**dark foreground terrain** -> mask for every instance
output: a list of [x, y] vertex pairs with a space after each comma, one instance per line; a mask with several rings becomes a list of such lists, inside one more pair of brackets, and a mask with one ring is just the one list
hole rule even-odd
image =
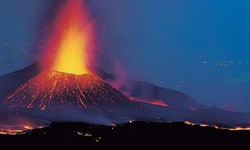
[[244, 143], [249, 141], [250, 131], [233, 131], [217, 129], [209, 127], [202, 127], [194, 125], [188, 125], [179, 122], [173, 123], [160, 123], [138, 122], [129, 123], [121, 125], [109, 126], [92, 125], [83, 123], [62, 122], [53, 123], [48, 127], [40, 129], [36, 129], [21, 135], [9, 136], [11, 135], [0, 135], [0, 145], [5, 144], [9, 142], [12, 143], [8, 146], [17, 146], [17, 145], [30, 147], [34, 143], [36, 147], [45, 146], [53, 146], [57, 145], [57, 148], [61, 147], [68, 148], [65, 146], [76, 147], [82, 147], [93, 145], [108, 145], [113, 146], [117, 145], [121, 148], [125, 146], [133, 146], [137, 145], [144, 146], [151, 145], [169, 147], [177, 147], [182, 146], [187, 147], [187, 149], [197, 148], [201, 143], [203, 147], [207, 147], [216, 144], [224, 145], [225, 147], [233, 143]]

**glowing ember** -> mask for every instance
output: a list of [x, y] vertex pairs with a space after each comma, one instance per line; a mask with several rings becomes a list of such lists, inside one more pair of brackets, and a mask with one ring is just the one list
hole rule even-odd
[[84, 5], [82, 0], [67, 0], [64, 7], [62, 7], [54, 23], [52, 33], [45, 48], [47, 57], [49, 57], [54, 61], [49, 64], [45, 64], [47, 69], [49, 65], [52, 70], [68, 73], [77, 74], [83, 74], [87, 73], [86, 66], [92, 55], [93, 49], [93, 31], [94, 33], [93, 21], [90, 21], [89, 16], [88, 18], [89, 13], [87, 9], [83, 9]]
[[28, 125], [0, 125], [0, 134], [7, 135], [17, 135], [27, 133], [29, 131], [34, 129], [35, 128], [43, 128], [44, 126], [37, 127], [33, 127]]
[[188, 121], [186, 121], [183, 123], [190, 125], [197, 125]]
[[52, 109], [56, 107], [56, 108], [74, 107], [83, 108], [81, 107], [87, 108], [95, 106], [101, 104], [108, 103], [116, 105], [123, 104], [127, 101], [129, 105], [133, 105], [127, 97], [115, 89], [98, 77], [92, 74], [77, 75], [65, 73], [54, 71], [46, 70], [39, 74], [35, 77], [30, 80], [14, 91], [4, 102], [8, 104], [12, 107], [21, 106], [29, 108], [38, 108], [42, 110], [46, 109], [48, 107]]
[[140, 99], [134, 97], [130, 97], [131, 100], [134, 101], [142, 102], [147, 103], [154, 105], [163, 106], [168, 107], [172, 107], [170, 106], [161, 100], [154, 100], [152, 101]]
[[202, 124], [204, 123], [200, 124], [199, 125], [199, 126], [204, 127], [208, 127], [210, 125], [206, 124]]
[[89, 136], [87, 137], [92, 136], [93, 136], [93, 135], [89, 133], [85, 133], [84, 136]]
[[203, 127], [212, 127], [217, 129], [221, 129], [234, 131], [239, 130], [250, 130], [250, 127], [220, 127], [216, 125], [209, 126], [211, 125], [201, 123], [201, 124], [192, 123], [188, 121], [186, 121], [183, 123], [190, 125], [197, 125]]
[[250, 127], [237, 127], [235, 128], [230, 128], [229, 130], [235, 131], [236, 130], [250, 130]]

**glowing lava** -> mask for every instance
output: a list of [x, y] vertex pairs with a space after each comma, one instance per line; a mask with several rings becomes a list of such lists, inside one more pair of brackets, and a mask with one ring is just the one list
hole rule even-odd
[[46, 51], [46, 57], [53, 59], [49, 64], [45, 64], [47, 68], [58, 71], [67, 73], [76, 74], [84, 74], [88, 72], [86, 66], [92, 56], [93, 49], [94, 30], [93, 21], [90, 21], [89, 16], [89, 12], [84, 5], [82, 0], [67, 0], [63, 7], [61, 9], [53, 25], [53, 30], [49, 36], [48, 42], [45, 47]]
[[89, 74], [79, 75], [71, 74], [54, 71], [48, 70], [42, 72], [21, 86], [12, 93], [8, 97], [4, 102], [8, 104], [11, 107], [16, 107], [20, 106], [30, 108], [39, 108], [41, 111], [47, 108], [51, 109], [60, 108], [90, 108], [102, 104], [110, 104], [114, 106], [124, 105], [124, 103], [131, 106], [135, 104], [130, 102], [130, 99], [106, 83], [101, 79], [95, 75], [88, 73]]
[[148, 103], [152, 105], [155, 105], [167, 107], [172, 107], [170, 106], [161, 100], [150, 100], [152, 101], [140, 99], [133, 97], [129, 97], [132, 101], [136, 101], [141, 102]]
[[104, 103], [110, 103], [116, 105], [126, 102], [131, 103], [130, 99], [115, 89], [98, 77], [92, 74], [88, 71], [86, 66], [91, 60], [94, 47], [93, 41], [94, 37], [94, 32], [93, 21], [90, 21], [89, 16], [89, 12], [84, 5], [83, 0], [66, 0], [64, 5], [59, 12], [58, 16], [57, 16], [53, 26], [53, 30], [45, 47], [46, 51], [45, 56], [50, 58], [51, 62], [50, 61], [42, 65], [47, 65], [45, 70], [18, 88], [6, 98], [5, 103], [12, 107], [20, 106], [30, 108], [39, 108], [39, 110], [70, 107], [89, 108]]
[[201, 127], [212, 127], [218, 129], [229, 130], [233, 131], [242, 130], [250, 130], [250, 127], [249, 126], [245, 127], [220, 127], [216, 125], [211, 125], [200, 123], [202, 124], [198, 124], [187, 121], [186, 121], [183, 123], [190, 125], [197, 125]]
[[38, 128], [43, 128], [44, 126], [37, 127], [33, 127], [28, 125], [23, 125], [19, 124], [21, 125], [0, 125], [0, 134], [7, 135], [15, 135], [24, 134], [31, 130], [36, 129], [34, 128], [40, 129]]

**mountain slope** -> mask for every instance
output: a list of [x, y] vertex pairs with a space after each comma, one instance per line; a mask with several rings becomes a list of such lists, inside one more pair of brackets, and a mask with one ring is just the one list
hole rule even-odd
[[[177, 108], [188, 109], [197, 109], [206, 108], [208, 107], [199, 103], [187, 95], [181, 92], [156, 86], [153, 84], [145, 82], [136, 81], [121, 77], [113, 74], [109, 74], [96, 67], [88, 66], [89, 71], [96, 75], [115, 88], [127, 96], [132, 100], [145, 102], [156, 105], [169, 106]], [[41, 72], [43, 71], [40, 68], [41, 60], [25, 68], [5, 75], [0, 77], [0, 100], [6, 99], [7, 95], [14, 91], [20, 86]]]
[[199, 103], [193, 99], [189, 96], [179, 91], [163, 88], [150, 83], [137, 81], [118, 76], [114, 74], [109, 74], [96, 67], [89, 67], [89, 70], [104, 80], [118, 90], [127, 96], [132, 100], [145, 102], [157, 105], [168, 106], [178, 108], [195, 110], [194, 109], [208, 108], [208, 107]]
[[[203, 126], [209, 126], [217, 128], [248, 130], [250, 126], [250, 115], [247, 113], [242, 113], [232, 112], [216, 108], [208, 108], [197, 102], [185, 94], [177, 91], [161, 88], [149, 83], [134, 81], [111, 74], [106, 73], [98, 68], [93, 67], [89, 67], [90, 73], [79, 75], [65, 73], [49, 70], [38, 71], [39, 62], [24, 69], [0, 77], [1, 81], [0, 85], [2, 90], [6, 85], [11, 93], [4, 93], [7, 91], [1, 90], [1, 101], [8, 105], [0, 104], [0, 107], [11, 106], [3, 109], [4, 111], [13, 112], [17, 114], [22, 113], [32, 114], [32, 116], [45, 119], [50, 122], [67, 121], [75, 121], [96, 124], [110, 125], [136, 121], [137, 120], [155, 122], [184, 122], [188, 124], [199, 124]], [[20, 125], [17, 121], [15, 126]], [[19, 109], [13, 109], [9, 107], [14, 107]], [[5, 122], [2, 125], [9, 124]], [[133, 97], [134, 101], [130, 102]], [[34, 109], [28, 109], [26, 108], [36, 108]], [[192, 107], [192, 111], [189, 109]], [[0, 120], [1, 125], [2, 120]]]
[[130, 105], [134, 104], [130, 102], [130, 99], [118, 91], [98, 77], [91, 73], [80, 75], [71, 74], [55, 71], [49, 70], [45, 70], [25, 83], [23, 84], [10, 94], [4, 102], [10, 106], [15, 107], [20, 106], [28, 108], [38, 108], [42, 110], [49, 108], [51, 109], [58, 108], [70, 107], [85, 108], [91, 108], [95, 106], [100, 105], [112, 104], [116, 106]]
[[35, 76], [40, 73], [40, 62], [37, 62], [25, 68], [9, 73], [4, 75], [0, 77], [0, 100], [3, 95], [7, 95], [9, 93], [13, 91], [21, 85], [29, 80]]

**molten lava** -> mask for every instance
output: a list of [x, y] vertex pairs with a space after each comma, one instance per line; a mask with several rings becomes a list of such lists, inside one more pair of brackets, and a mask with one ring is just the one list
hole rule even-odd
[[50, 69], [62, 72], [74, 74], [84, 74], [88, 72], [86, 68], [87, 63], [89, 63], [93, 50], [93, 41], [94, 37], [93, 36], [94, 30], [93, 21], [90, 21], [89, 16], [89, 12], [84, 5], [82, 0], [67, 0], [65, 4], [61, 9], [53, 25], [53, 30], [49, 36], [47, 45], [45, 46], [46, 52], [46, 56], [53, 60], [49, 64], [45, 64], [45, 68], [50, 68]]
[[85, 8], [82, 0], [66, 0], [64, 5], [61, 9], [54, 23], [52, 33], [45, 48], [46, 48], [46, 57], [49, 57], [52, 62], [43, 67], [47, 68], [42, 72], [18, 88], [8, 96], [5, 102], [12, 107], [21, 106], [29, 108], [38, 108], [42, 110], [49, 108], [49, 109], [70, 107], [86, 108], [92, 107], [103, 103], [110, 103], [116, 105], [122, 104], [128, 101], [130, 106], [130, 99], [115, 89], [98, 77], [90, 73], [86, 68], [87, 64], [92, 58], [94, 33], [93, 21], [89, 20], [89, 11]]
[[135, 101], [147, 103], [153, 105], [155, 105], [167, 107], [173, 107], [169, 105], [164, 102], [165, 101], [159, 100], [154, 100], [152, 101], [140, 99], [133, 97], [128, 97], [132, 100], [130, 101]]
[[212, 127], [216, 129], [231, 130], [231, 131], [244, 130], [250, 130], [250, 127], [249, 126], [243, 127], [220, 127], [216, 125], [211, 125], [200, 123], [202, 124], [198, 124], [187, 121], [186, 121], [183, 123], [190, 125], [197, 125], [201, 127]]
[[111, 104], [115, 106], [122, 105], [126, 103], [130, 106], [134, 104], [130, 102], [130, 99], [106, 83], [101, 79], [95, 75], [89, 73], [82, 75], [78, 75], [59, 72], [55, 71], [47, 70], [42, 72], [21, 86], [8, 96], [8, 97], [4, 102], [8, 104], [11, 107], [16, 107], [20, 106], [30, 108], [39, 108], [41, 111], [47, 108], [51, 109], [60, 108], [70, 108], [74, 107], [79, 108], [90, 108], [102, 104]]
[[28, 125], [23, 125], [19, 124], [21, 125], [0, 125], [0, 134], [5, 135], [15, 135], [24, 134], [31, 130], [35, 129], [35, 128], [39, 129], [37, 128], [43, 128], [44, 126], [37, 127], [33, 127]]

